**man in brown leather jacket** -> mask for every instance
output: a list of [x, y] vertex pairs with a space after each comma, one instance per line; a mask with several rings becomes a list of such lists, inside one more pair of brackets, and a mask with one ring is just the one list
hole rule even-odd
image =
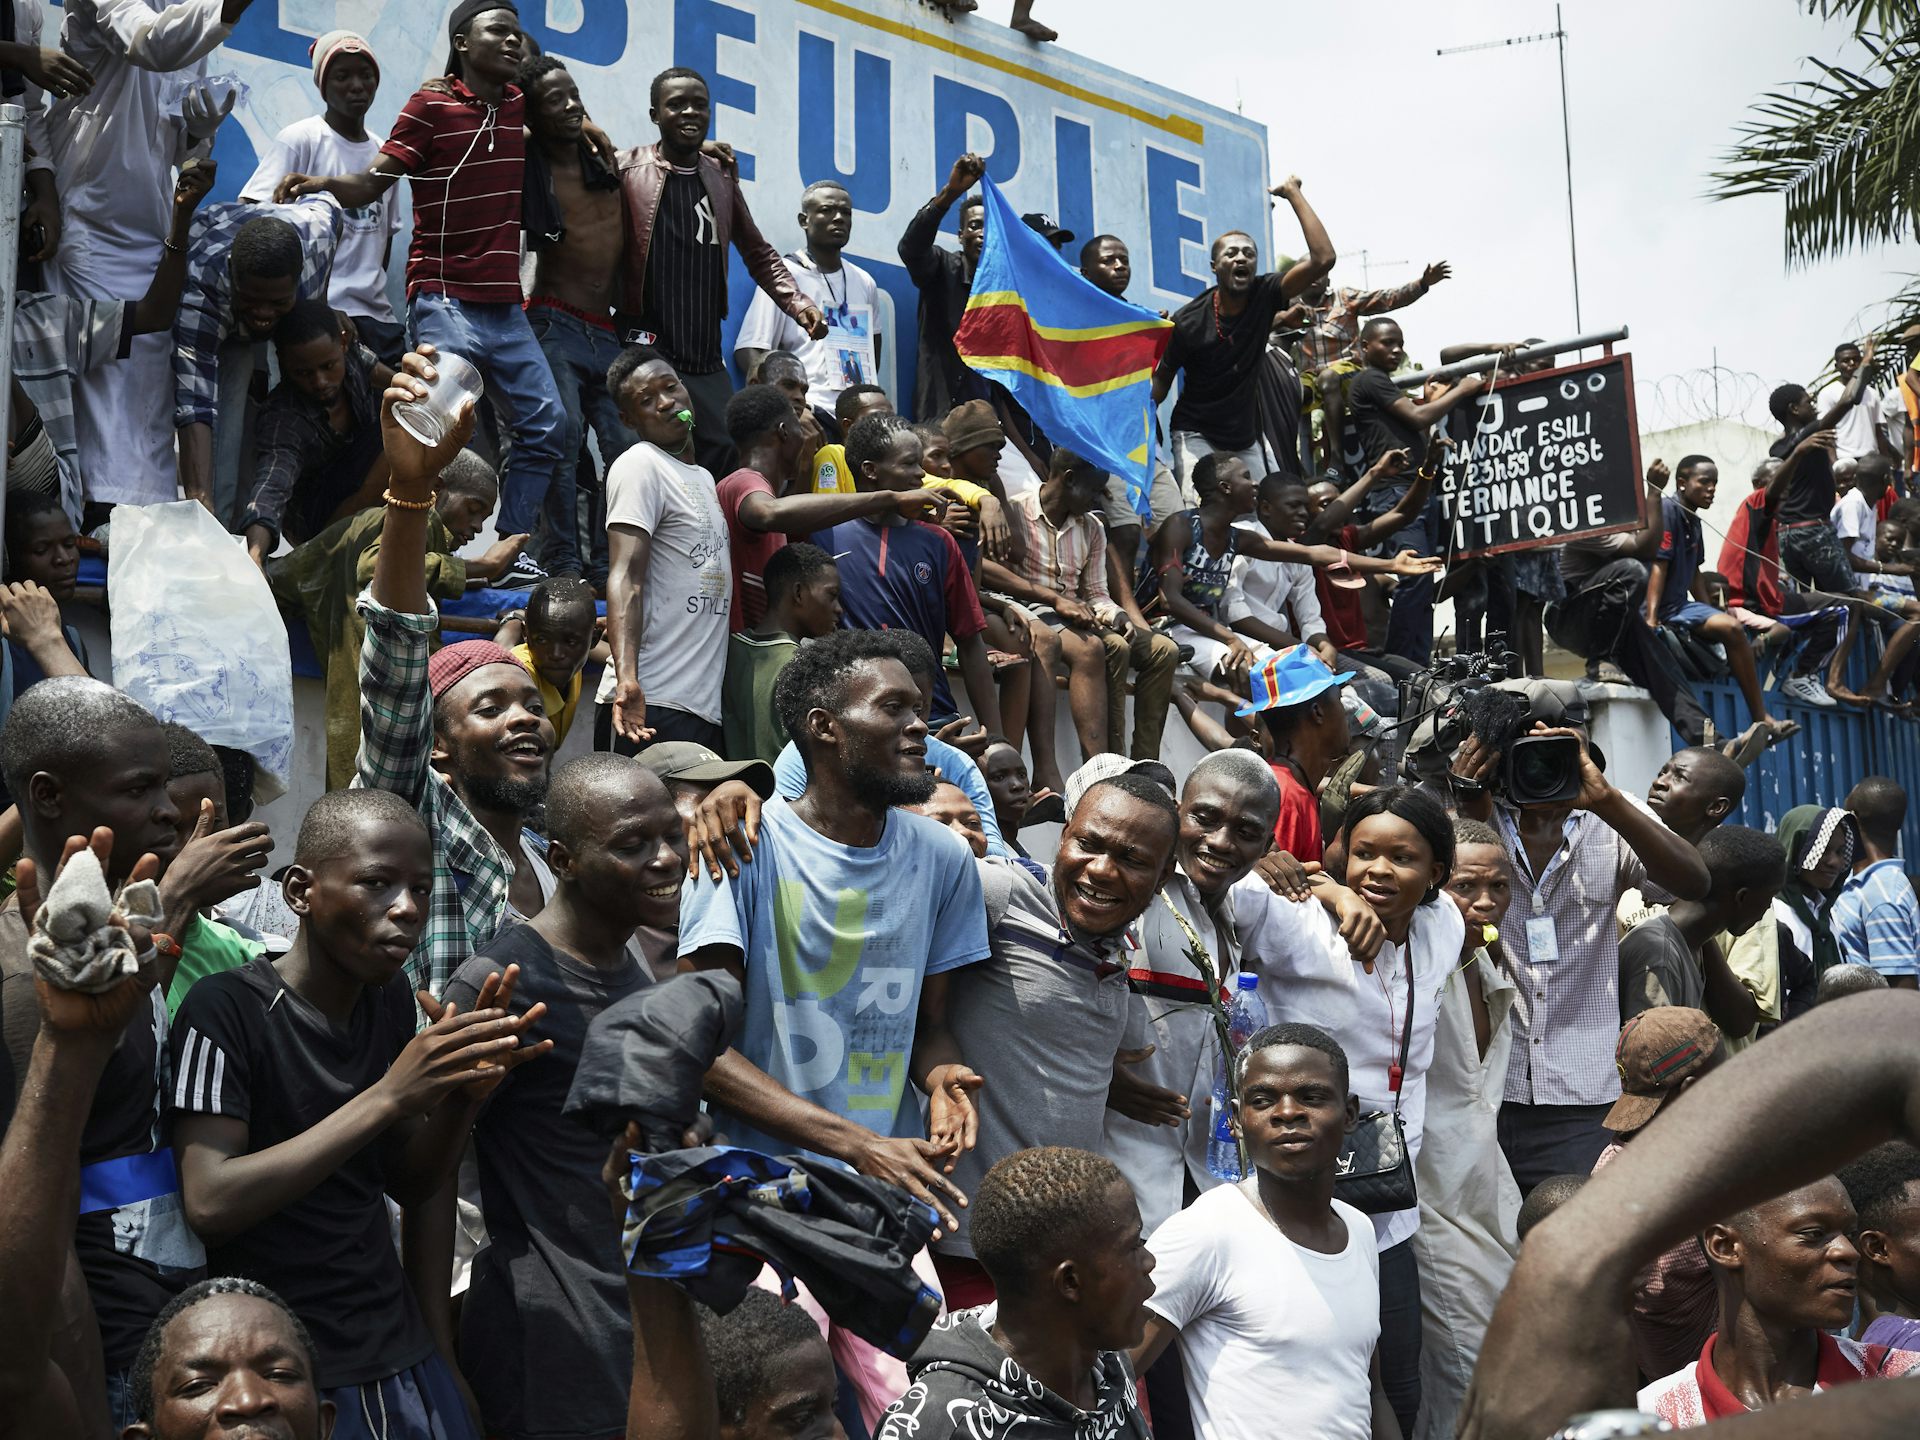
[[725, 408], [732, 391], [722, 349], [721, 322], [727, 312], [727, 253], [734, 245], [757, 284], [815, 340], [826, 335], [826, 322], [816, 305], [798, 290], [781, 256], [755, 224], [731, 166], [700, 152], [710, 128], [711, 108], [706, 80], [693, 70], [675, 68], [663, 72], [652, 81], [650, 117], [659, 127], [660, 142], [623, 151], [618, 158], [627, 234], [619, 324], [626, 341], [650, 344], [670, 360], [693, 400], [695, 457], [712, 474], [727, 474], [736, 466], [724, 425]]

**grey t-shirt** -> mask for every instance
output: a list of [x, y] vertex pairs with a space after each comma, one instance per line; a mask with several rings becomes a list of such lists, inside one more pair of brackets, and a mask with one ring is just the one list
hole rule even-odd
[[1665, 912], [1641, 921], [1619, 943], [1621, 1021], [1652, 1008], [1669, 1005], [1703, 1009], [1704, 979], [1700, 963], [1676, 923]]
[[[991, 957], [952, 974], [946, 1016], [963, 1058], [986, 1079], [973, 1099], [981, 1114], [976, 1147], [960, 1156], [952, 1179], [964, 1194], [973, 1195], [989, 1167], [1010, 1153], [1035, 1146], [1069, 1146], [1102, 1153], [1107, 1092], [1129, 1014], [1127, 975], [1118, 937], [1096, 938], [1069, 931], [1060, 915], [1048, 871], [1036, 862], [992, 857], [977, 862], [987, 905]], [[958, 1231], [933, 1247], [944, 1253], [971, 1257], [966, 1210], [957, 1210]]]
[[653, 981], [627, 951], [618, 970], [603, 970], [556, 951], [531, 927], [516, 924], [504, 930], [454, 974], [444, 996], [469, 1010], [486, 976], [515, 962], [522, 968], [511, 1002], [517, 1014], [544, 1000], [548, 1008], [535, 1033], [554, 1042], [553, 1051], [507, 1075], [480, 1114], [474, 1133], [490, 1245], [477, 1255], [462, 1315], [461, 1360], [484, 1415], [487, 1434], [524, 1440], [622, 1433], [631, 1376], [632, 1344], [623, 1263], [600, 1177], [607, 1141], [560, 1111], [573, 1082], [588, 1025], [602, 1010]]

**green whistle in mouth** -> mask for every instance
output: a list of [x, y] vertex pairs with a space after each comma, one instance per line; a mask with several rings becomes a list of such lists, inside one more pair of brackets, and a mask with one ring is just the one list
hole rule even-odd
[[685, 425], [692, 426], [694, 423], [694, 417], [692, 412], [686, 408], [675, 412], [675, 418]]

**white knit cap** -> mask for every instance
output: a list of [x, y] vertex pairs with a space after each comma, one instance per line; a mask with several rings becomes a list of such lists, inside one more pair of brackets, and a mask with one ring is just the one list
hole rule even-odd
[[341, 54], [363, 54], [374, 66], [376, 82], [379, 77], [379, 63], [367, 41], [358, 33], [343, 29], [336, 29], [320, 36], [309, 49], [313, 62], [313, 77], [316, 88], [321, 87], [327, 66]]

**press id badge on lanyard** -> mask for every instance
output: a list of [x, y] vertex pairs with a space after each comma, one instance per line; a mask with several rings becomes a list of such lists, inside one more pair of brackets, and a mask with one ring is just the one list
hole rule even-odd
[[1530, 964], [1555, 964], [1559, 958], [1556, 933], [1552, 917], [1548, 915], [1535, 915], [1526, 920], [1527, 951]]
[[834, 359], [842, 386], [877, 383], [877, 369], [872, 330], [872, 310], [868, 306], [843, 303], [825, 310], [829, 331], [825, 342]]

